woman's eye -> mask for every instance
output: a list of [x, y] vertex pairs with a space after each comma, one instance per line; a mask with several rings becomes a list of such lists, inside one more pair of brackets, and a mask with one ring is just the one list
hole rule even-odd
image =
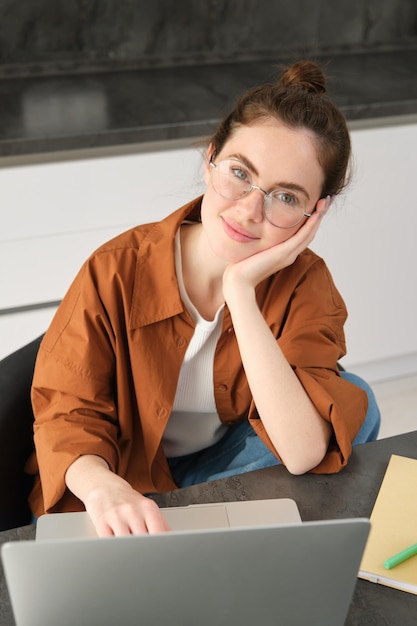
[[288, 192], [284, 191], [281, 191], [274, 194], [274, 197], [278, 199], [278, 200], [286, 205], [292, 206], [296, 206], [299, 204], [296, 196]]
[[241, 168], [237, 167], [233, 167], [232, 170], [233, 176], [240, 180], [245, 182], [249, 180], [249, 179], [247, 171]]

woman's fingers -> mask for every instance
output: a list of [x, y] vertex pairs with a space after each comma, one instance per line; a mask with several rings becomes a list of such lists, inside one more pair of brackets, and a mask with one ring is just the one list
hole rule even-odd
[[129, 498], [124, 499], [118, 497], [114, 504], [106, 506], [104, 510], [97, 511], [97, 509], [89, 512], [97, 533], [100, 537], [117, 536], [121, 536], [133, 534], [149, 534], [165, 532], [171, 530], [167, 521], [156, 503], [148, 498], [134, 491], [133, 494], [129, 494]]

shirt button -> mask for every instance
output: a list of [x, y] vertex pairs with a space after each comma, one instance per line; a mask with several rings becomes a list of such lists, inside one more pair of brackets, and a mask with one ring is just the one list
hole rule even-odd
[[218, 387], [219, 391], [226, 391], [228, 390], [228, 386], [225, 384], [219, 384]]
[[157, 416], [159, 419], [163, 419], [166, 416], [167, 412], [166, 408], [162, 407], [160, 407], [157, 411]]
[[233, 327], [229, 327], [227, 330], [228, 334], [232, 334], [234, 333], [234, 329]]
[[177, 347], [182, 347], [185, 343], [185, 339], [182, 337], [180, 337], [177, 341]]

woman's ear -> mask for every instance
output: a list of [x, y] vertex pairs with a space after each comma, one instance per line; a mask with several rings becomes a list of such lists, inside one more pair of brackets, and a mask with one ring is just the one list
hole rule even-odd
[[211, 167], [210, 164], [211, 159], [214, 158], [215, 152], [214, 144], [210, 143], [206, 153], [206, 155], [204, 167], [204, 179], [207, 186], [209, 182], [209, 180]]
[[216, 151], [214, 146], [213, 143], [210, 143], [207, 150], [207, 162], [210, 162], [211, 159], [214, 158]]

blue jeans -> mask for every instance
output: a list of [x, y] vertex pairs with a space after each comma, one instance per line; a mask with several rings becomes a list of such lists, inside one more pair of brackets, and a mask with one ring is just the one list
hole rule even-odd
[[[223, 439], [212, 446], [201, 451], [184, 456], [167, 459], [174, 479], [179, 487], [189, 486], [276, 465], [280, 463], [255, 433], [247, 420], [229, 428]], [[364, 422], [353, 443], [355, 445], [376, 440], [380, 425], [380, 414], [373, 391], [363, 379], [351, 373], [343, 371], [340, 376], [365, 390], [368, 395], [368, 411]]]

